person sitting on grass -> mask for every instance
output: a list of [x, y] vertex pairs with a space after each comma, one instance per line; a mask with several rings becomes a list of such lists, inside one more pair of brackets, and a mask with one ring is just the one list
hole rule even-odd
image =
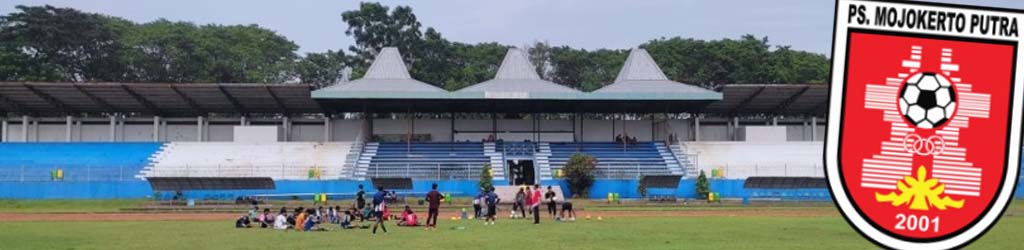
[[340, 227], [343, 229], [350, 229], [355, 228], [352, 226], [352, 222], [354, 219], [354, 217], [351, 210], [348, 210], [344, 212], [344, 214], [340, 217], [339, 221]]
[[245, 214], [241, 216], [236, 220], [235, 225], [236, 228], [247, 228], [251, 227], [250, 221], [250, 217], [246, 214]]
[[262, 213], [262, 214], [259, 215], [258, 219], [261, 228], [269, 228], [273, 223], [274, 219], [270, 214], [270, 210], [269, 208], [265, 208]]
[[406, 205], [397, 224], [399, 226], [404, 226], [411, 227], [418, 226], [417, 216], [414, 211], [409, 207], [411, 206]]
[[294, 226], [297, 231], [303, 231], [308, 217], [309, 215], [306, 210], [302, 207], [300, 207], [296, 209], [296, 218]]
[[280, 211], [276, 216], [273, 221], [273, 229], [280, 230], [285, 230], [289, 228], [288, 220], [286, 215], [287, 211], [283, 206]]
[[310, 208], [310, 209], [306, 211], [308, 217], [307, 218], [303, 228], [303, 231], [309, 232], [314, 231], [321, 231], [321, 230], [318, 226], [322, 217], [318, 215], [317, 214], [317, 210], [315, 209]]

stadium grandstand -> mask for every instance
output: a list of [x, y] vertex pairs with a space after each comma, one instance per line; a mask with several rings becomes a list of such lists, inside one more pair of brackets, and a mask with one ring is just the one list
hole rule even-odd
[[[541, 79], [523, 51], [510, 48], [493, 79], [450, 92], [412, 78], [397, 48], [384, 48], [362, 78], [319, 89], [297, 84], [189, 84], [2, 82], [0, 86], [0, 136], [0, 198], [139, 198], [157, 195], [146, 180], [157, 178], [271, 178], [276, 184], [272, 190], [238, 190], [232, 194], [272, 194], [353, 193], [357, 184], [371, 185], [374, 178], [410, 178], [415, 191], [425, 191], [434, 181], [451, 193], [472, 194], [484, 167], [490, 165], [496, 186], [530, 184], [553, 185], [569, 190], [560, 173], [570, 155], [581, 151], [597, 159], [596, 183], [591, 189], [591, 198], [602, 198], [608, 193], [618, 193], [624, 198], [638, 198], [637, 185], [644, 176], [682, 176], [674, 196], [691, 199], [696, 176], [702, 171], [712, 180], [712, 189], [724, 197], [772, 196], [791, 187], [764, 181], [745, 183], [749, 177], [823, 178], [822, 153], [827, 96], [827, 85], [728, 85], [716, 91], [669, 80], [646, 51], [633, 48], [614, 82], [596, 91], [584, 92]], [[795, 188], [821, 199], [829, 199], [825, 187], [807, 184]]]

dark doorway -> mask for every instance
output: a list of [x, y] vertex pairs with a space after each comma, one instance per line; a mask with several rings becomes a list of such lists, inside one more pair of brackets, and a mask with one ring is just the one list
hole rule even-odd
[[534, 164], [533, 160], [509, 160], [505, 163], [509, 166], [511, 185], [533, 185], [536, 183], [535, 178], [535, 171]]

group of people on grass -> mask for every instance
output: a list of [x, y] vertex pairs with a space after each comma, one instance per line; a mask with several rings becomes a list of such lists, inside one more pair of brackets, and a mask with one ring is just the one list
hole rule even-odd
[[[311, 231], [327, 231], [325, 224], [337, 224], [341, 229], [366, 228], [371, 226], [356, 224], [369, 220], [374, 221], [371, 233], [376, 234], [379, 227], [386, 234], [388, 231], [384, 222], [388, 220], [397, 220], [397, 226], [424, 226], [428, 230], [435, 230], [441, 202], [445, 198], [438, 190], [436, 182], [425, 197], [428, 208], [426, 223], [421, 224], [417, 214], [407, 205], [399, 216], [392, 216], [388, 207], [389, 202], [394, 201], [394, 193], [386, 191], [383, 186], [377, 187], [377, 191], [368, 205], [365, 198], [366, 194], [361, 184], [356, 195], [356, 205], [343, 210], [341, 206], [310, 208], [299, 207], [292, 210], [282, 207], [275, 216], [268, 207], [260, 212], [259, 207], [255, 206], [236, 220], [235, 226], [239, 228], [255, 227], [282, 230]], [[516, 194], [512, 209], [512, 218], [526, 218], [527, 214], [533, 214], [533, 224], [540, 224], [540, 206], [546, 202], [548, 214], [557, 220], [575, 220], [576, 215], [571, 202], [563, 200], [561, 213], [557, 213], [557, 197], [551, 186], [542, 194], [540, 185], [534, 185], [532, 189], [528, 186], [520, 189]], [[496, 221], [497, 207], [501, 200], [495, 192], [494, 187], [480, 192], [473, 201], [475, 218], [484, 218], [484, 225], [494, 225]]]
[[[247, 228], [256, 227], [282, 230], [311, 231], [325, 231], [329, 229], [324, 224], [337, 224], [341, 229], [368, 228], [370, 226], [357, 225], [356, 219], [360, 223], [370, 219], [374, 222], [372, 231], [375, 235], [379, 228], [388, 233], [383, 221], [390, 220], [397, 220], [397, 226], [420, 226], [417, 214], [407, 205], [399, 217], [391, 216], [388, 206], [389, 201], [394, 201], [394, 194], [386, 191], [382, 185], [372, 197], [371, 206], [367, 207], [363, 186], [359, 184], [359, 189], [356, 195], [356, 205], [343, 210], [341, 206], [310, 208], [299, 207], [292, 210], [282, 207], [276, 215], [271, 214], [269, 207], [260, 212], [259, 207], [255, 206], [245, 214], [241, 215], [235, 222], [236, 228]], [[436, 224], [440, 203], [444, 196], [437, 189], [437, 184], [433, 184], [432, 189], [425, 198], [429, 205], [426, 229], [436, 229]]]

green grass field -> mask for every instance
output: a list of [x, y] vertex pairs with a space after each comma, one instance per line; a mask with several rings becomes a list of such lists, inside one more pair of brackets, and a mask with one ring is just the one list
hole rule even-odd
[[[0, 249], [162, 249], [185, 250], [208, 249], [422, 249], [617, 249], [873, 249], [878, 247], [861, 238], [839, 215], [818, 217], [756, 217], [736, 216], [612, 218], [562, 223], [546, 220], [540, 225], [532, 225], [528, 221], [503, 219], [495, 226], [484, 226], [480, 221], [460, 221], [442, 220], [438, 231], [425, 231], [420, 228], [400, 228], [392, 226], [390, 234], [372, 236], [368, 230], [338, 230], [327, 232], [285, 232], [261, 229], [234, 229], [231, 221], [100, 222], [0, 222]], [[1020, 233], [1024, 231], [1024, 209], [1016, 204], [987, 235], [968, 247], [972, 249], [1016, 249], [1021, 246]], [[692, 208], [697, 209], [771, 210], [778, 209], [835, 210], [830, 207], [802, 208], [788, 208], [734, 207], [730, 208]], [[98, 203], [94, 208], [107, 206]], [[466, 229], [451, 229], [460, 226]]]

